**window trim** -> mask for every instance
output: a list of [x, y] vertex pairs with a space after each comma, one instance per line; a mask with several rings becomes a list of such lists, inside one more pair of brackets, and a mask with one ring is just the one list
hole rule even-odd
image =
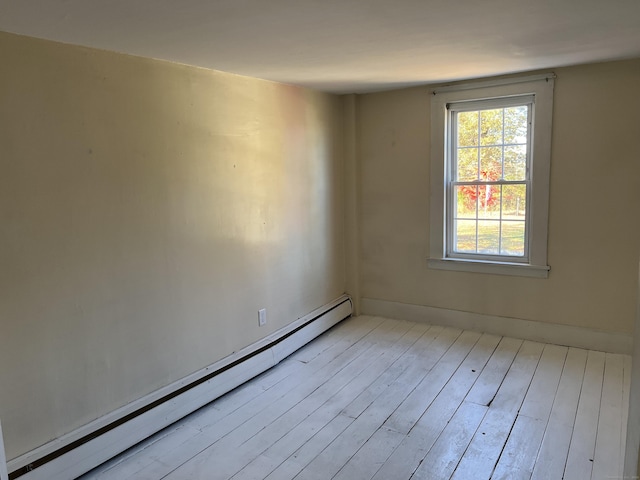
[[[430, 243], [428, 264], [429, 268], [522, 276], [548, 277], [547, 249], [550, 164], [554, 73], [526, 77], [467, 83], [439, 88], [432, 91], [431, 106], [431, 174]], [[469, 101], [477, 101], [532, 94], [535, 104], [531, 147], [532, 151], [530, 176], [531, 186], [531, 200], [529, 218], [529, 255], [528, 262], [497, 261], [490, 258], [472, 258], [448, 257], [446, 249], [447, 203], [447, 163], [450, 156], [447, 123], [449, 115], [447, 104]]]

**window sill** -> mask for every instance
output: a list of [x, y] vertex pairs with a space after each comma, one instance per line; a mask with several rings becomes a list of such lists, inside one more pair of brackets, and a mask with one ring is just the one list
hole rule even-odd
[[550, 267], [546, 266], [526, 264], [501, 262], [495, 262], [471, 260], [435, 258], [428, 258], [428, 267], [433, 269], [459, 271], [479, 273], [485, 273], [501, 275], [518, 276], [541, 278], [548, 278]]

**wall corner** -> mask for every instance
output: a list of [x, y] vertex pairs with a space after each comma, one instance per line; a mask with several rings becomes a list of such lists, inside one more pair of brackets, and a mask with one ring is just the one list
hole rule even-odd
[[8, 474], [6, 462], [6, 457], [3, 438], [2, 428], [0, 422], [0, 480], [8, 480]]
[[358, 139], [357, 95], [353, 94], [343, 95], [344, 161], [344, 169], [345, 207], [344, 212], [345, 232], [346, 292], [352, 297], [353, 311], [354, 315], [360, 315], [360, 254], [361, 250], [360, 235], [360, 173]]
[[628, 418], [626, 443], [624, 463], [624, 478], [639, 478], [640, 474], [640, 263], [637, 290], [637, 299], [636, 317], [633, 340], [633, 348], [631, 374], [631, 381]]

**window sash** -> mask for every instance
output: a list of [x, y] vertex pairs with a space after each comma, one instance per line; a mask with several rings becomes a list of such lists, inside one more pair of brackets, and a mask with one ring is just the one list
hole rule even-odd
[[[447, 115], [446, 130], [446, 156], [445, 247], [445, 258], [521, 263], [528, 264], [530, 260], [529, 249], [531, 233], [531, 215], [530, 211], [532, 196], [531, 174], [532, 140], [535, 98], [533, 95], [517, 95], [509, 97], [464, 101], [446, 104]], [[527, 125], [525, 171], [525, 180], [492, 180], [456, 181], [458, 161], [457, 153], [459, 148], [465, 148], [458, 146], [457, 115], [460, 112], [490, 110], [516, 106], [527, 106]], [[512, 255], [462, 252], [456, 251], [454, 247], [457, 233], [455, 227], [457, 218], [454, 207], [456, 203], [456, 187], [461, 185], [482, 186], [525, 185], [526, 193], [525, 201], [526, 205], [526, 210], [524, 222], [524, 255]], [[498, 252], [501, 252], [502, 218], [502, 196], [500, 210]], [[497, 145], [503, 149], [502, 162], [502, 173], [504, 176], [504, 147], [512, 144], [504, 144], [504, 123], [502, 126], [503, 142]], [[476, 221], [476, 251], [478, 247], [478, 223], [480, 219], [476, 202], [476, 217], [471, 219]], [[481, 145], [467, 147], [480, 150]]]

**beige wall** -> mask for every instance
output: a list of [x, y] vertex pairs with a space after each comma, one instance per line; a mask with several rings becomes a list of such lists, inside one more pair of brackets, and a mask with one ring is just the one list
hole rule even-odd
[[429, 89], [425, 87], [365, 95], [358, 97], [359, 143], [359, 166], [361, 173], [361, 293], [363, 297], [537, 321], [577, 326], [631, 334], [633, 328], [640, 234], [640, 150], [638, 113], [640, 109], [640, 60], [557, 69], [553, 126], [549, 232], [548, 240], [550, 273], [549, 279], [540, 279], [434, 270], [426, 267], [429, 248], [430, 133]]
[[[337, 97], [270, 82], [0, 33], [0, 293], [0, 410], [8, 457], [12, 458], [207, 365], [259, 339], [340, 295], [345, 288], [342, 206], [341, 100]], [[268, 326], [257, 327], [257, 309], [267, 307]]]

